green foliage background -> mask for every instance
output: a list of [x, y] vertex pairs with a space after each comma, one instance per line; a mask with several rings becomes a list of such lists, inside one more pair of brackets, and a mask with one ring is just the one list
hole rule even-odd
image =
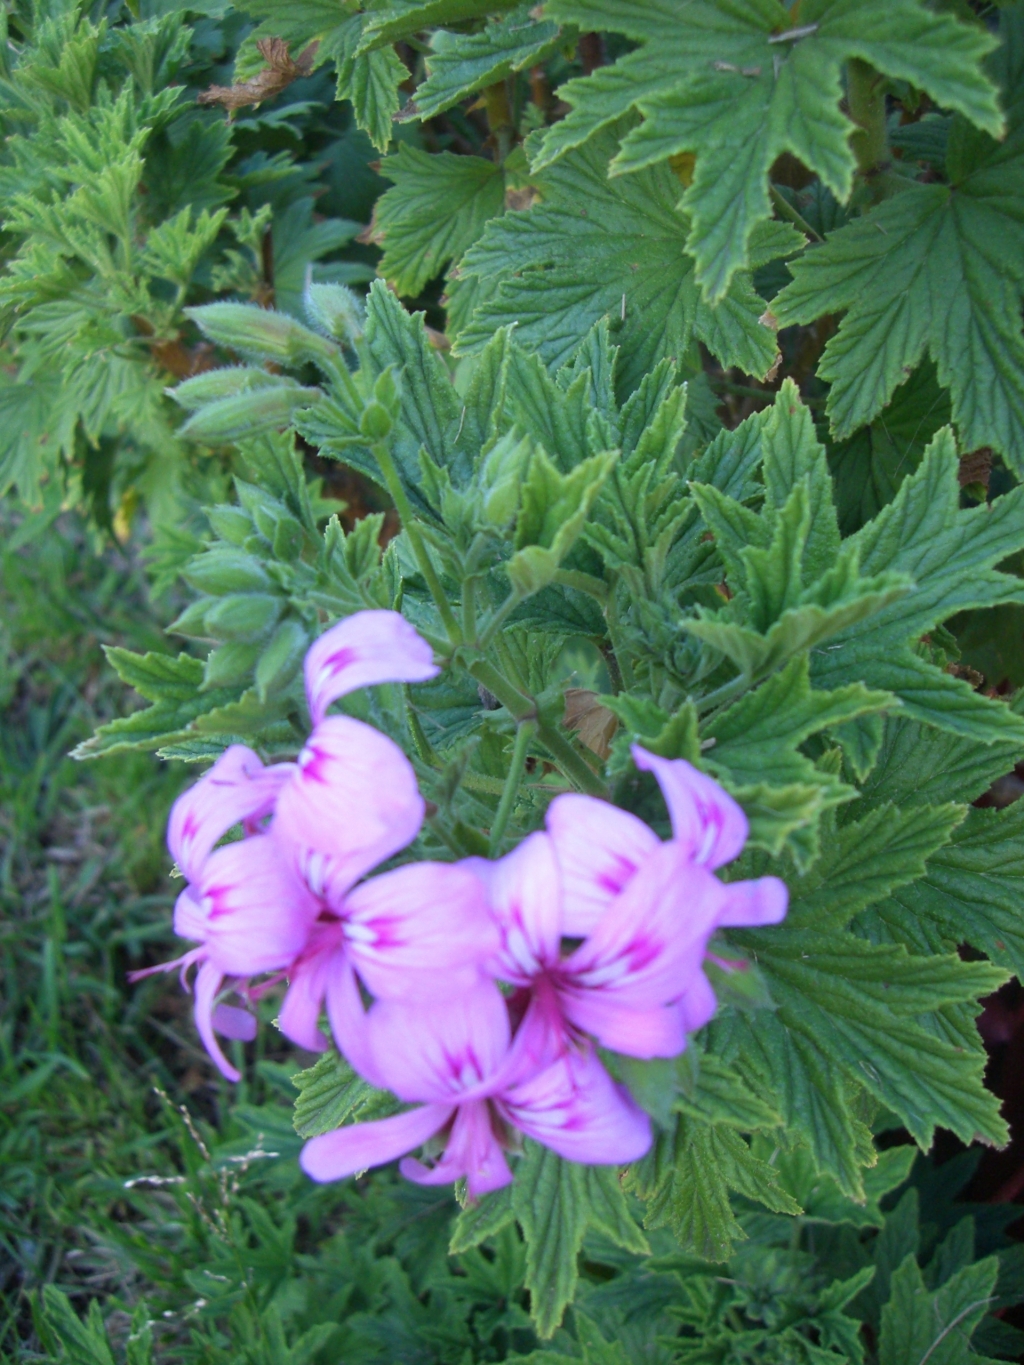
[[[974, 806], [1023, 756], [1024, 369], [1020, 222], [1024, 10], [903, 0], [549, 0], [543, 7], [460, 0], [252, 0], [247, 4], [90, 6], [39, 0], [10, 8], [2, 53], [0, 475], [4, 503], [5, 809], [4, 1243], [9, 1354], [66, 1361], [652, 1360], [968, 1361], [1019, 1354], [1019, 1336], [997, 1313], [1024, 1297], [1018, 1251], [1003, 1235], [1012, 1213], [952, 1202], [973, 1168], [926, 1161], [937, 1130], [998, 1147], [1009, 1135], [985, 1076], [979, 1003], [1024, 965], [1022, 809]], [[572, 787], [611, 799], [667, 830], [661, 799], [629, 760], [630, 742], [701, 765], [744, 805], [752, 838], [730, 875], [782, 874], [792, 891], [786, 924], [716, 941], [718, 1015], [676, 1062], [606, 1061], [657, 1123], [656, 1147], [628, 1171], [575, 1167], [527, 1144], [512, 1188], [470, 1208], [382, 1173], [343, 1187], [312, 1188], [294, 1165], [300, 1141], [384, 1104], [332, 1054], [306, 1070], [278, 1044], [271, 1001], [239, 1091], [211, 1081], [180, 1000], [158, 979], [127, 996], [124, 970], [167, 956], [169, 902], [160, 826], [189, 770], [241, 739], [273, 758], [295, 754], [306, 731], [300, 660], [325, 624], [371, 605], [402, 609], [446, 664], [436, 682], [345, 700], [407, 750], [433, 811], [408, 858], [501, 854], [539, 824], [552, 793]]]

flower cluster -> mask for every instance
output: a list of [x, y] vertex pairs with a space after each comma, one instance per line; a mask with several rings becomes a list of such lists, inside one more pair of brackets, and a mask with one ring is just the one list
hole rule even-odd
[[[415, 840], [426, 812], [412, 767], [397, 745], [374, 728], [349, 716], [325, 714], [332, 701], [362, 686], [427, 680], [437, 673], [430, 647], [397, 612], [367, 611], [351, 616], [322, 636], [308, 653], [304, 671], [313, 731], [296, 762], [265, 766], [251, 749], [235, 745], [173, 806], [168, 845], [187, 883], [175, 906], [175, 931], [198, 946], [158, 970], [195, 966], [195, 1018], [204, 1044], [225, 1077], [238, 1080], [216, 1037], [254, 1037], [253, 1014], [219, 999], [228, 992], [247, 1002], [286, 980], [278, 1027], [299, 1046], [318, 1051], [329, 1046], [319, 1024], [325, 1013], [336, 1045], [364, 1078], [415, 1107], [378, 1121], [352, 1125], [310, 1140], [303, 1151], [302, 1166], [316, 1180], [332, 1180], [404, 1155], [403, 1174], [423, 1184], [465, 1179], [471, 1196], [495, 1189], [512, 1179], [504, 1154], [513, 1128], [577, 1162], [620, 1164], [641, 1157], [651, 1142], [650, 1121], [603, 1067], [595, 1045], [637, 1058], [673, 1057], [715, 1010], [715, 997], [703, 967], [708, 941], [718, 927], [776, 923], [786, 914], [787, 889], [776, 877], [723, 884], [713, 871], [739, 854], [747, 835], [746, 817], [730, 797], [690, 764], [633, 749], [636, 766], [654, 773], [670, 810], [672, 837], [664, 842], [638, 818], [593, 797], [565, 793], [551, 801], [545, 824], [503, 859], [410, 863], [369, 878], [367, 874]], [[430, 1166], [406, 1155], [428, 1142], [437, 1155]], [[216, 846], [238, 824], [245, 837]]]

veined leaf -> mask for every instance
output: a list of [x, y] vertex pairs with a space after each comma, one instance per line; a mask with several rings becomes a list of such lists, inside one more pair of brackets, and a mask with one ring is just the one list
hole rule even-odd
[[816, 817], [825, 806], [851, 799], [855, 792], [801, 753], [798, 747], [812, 734], [837, 723], [881, 709], [891, 702], [887, 693], [871, 692], [858, 683], [833, 691], [811, 690], [807, 657], [795, 658], [784, 670], [735, 703], [706, 727], [705, 735], [716, 742], [703, 759], [710, 770], [722, 780], [744, 806], [751, 800], [754, 825], [751, 838], [777, 852], [782, 843], [777, 826], [761, 832], [756, 807], [765, 802], [771, 789], [807, 788], [814, 797], [811, 813]]
[[987, 742], [1024, 740], [1024, 723], [1004, 703], [990, 700], [912, 652], [908, 645], [962, 609], [1024, 600], [1022, 581], [991, 567], [1024, 545], [1024, 489], [1017, 488], [982, 507], [962, 512], [959, 506], [958, 462], [951, 433], [946, 428], [932, 441], [917, 472], [903, 483], [895, 499], [876, 518], [845, 543], [859, 553], [861, 573], [902, 573], [914, 580], [914, 590], [876, 612], [866, 624], [836, 633], [827, 649], [813, 652], [810, 672], [816, 685], [829, 687], [856, 679], [898, 695], [910, 717]]
[[379, 271], [402, 295], [415, 296], [453, 259], [458, 259], [480, 236], [486, 223], [504, 211], [505, 180], [500, 166], [483, 158], [446, 153], [430, 154], [402, 145], [397, 154], [381, 161], [380, 173], [395, 183], [375, 204], [371, 235], [374, 242], [384, 248]]
[[402, 113], [402, 120], [431, 118], [469, 95], [506, 78], [510, 74], [544, 62], [564, 39], [557, 24], [550, 20], [533, 18], [534, 6], [524, 3], [510, 13], [491, 20], [479, 33], [457, 33], [437, 29], [431, 37], [431, 52], [426, 59], [427, 79], [418, 86], [414, 98]]
[[653, 1229], [669, 1225], [685, 1251], [717, 1263], [727, 1258], [734, 1243], [746, 1237], [733, 1213], [729, 1198], [730, 1189], [773, 1210], [793, 1215], [801, 1208], [783, 1188], [775, 1168], [754, 1155], [745, 1139], [730, 1127], [711, 1124], [680, 1115], [672, 1132], [660, 1134], [651, 1152], [628, 1170], [627, 1186], [646, 1202], [645, 1226]]
[[394, 1113], [401, 1107], [391, 1094], [377, 1090], [359, 1077], [339, 1054], [332, 1051], [321, 1056], [313, 1067], [295, 1074], [291, 1079], [299, 1094], [295, 1101], [292, 1118], [295, 1131], [300, 1137], [309, 1138], [327, 1133], [347, 1123], [377, 1119]]
[[890, 1298], [882, 1312], [879, 1351], [879, 1365], [919, 1365], [923, 1359], [934, 1365], [964, 1365], [972, 1359], [982, 1359], [969, 1351], [970, 1338], [994, 1299], [999, 1267], [998, 1257], [994, 1256], [967, 1266], [951, 1277], [933, 1293], [928, 1292], [917, 1259], [911, 1253], [892, 1276]]
[[73, 750], [73, 756], [79, 759], [99, 757], [107, 753], [132, 749], [155, 749], [162, 743], [187, 737], [197, 718], [239, 698], [239, 689], [226, 688], [200, 692], [204, 674], [203, 662], [185, 654], [174, 656], [152, 653], [138, 655], [122, 648], [110, 647], [104, 652], [120, 678], [152, 704], [148, 707], [118, 718], [97, 729], [96, 733]]
[[885, 719], [876, 762], [862, 786], [862, 805], [871, 805], [892, 802], [902, 807], [939, 803], [954, 793], [959, 801], [971, 802], [987, 790], [995, 779], [1009, 772], [1024, 753], [1024, 741], [980, 745], [974, 740], [946, 731], [929, 730], [917, 722], [895, 714]]
[[355, 14], [347, 17], [324, 38], [319, 54], [320, 58], [333, 58], [337, 71], [337, 98], [351, 101], [358, 128], [364, 129], [378, 150], [386, 150], [392, 140], [392, 122], [402, 103], [399, 87], [409, 76], [408, 70], [392, 47], [386, 46], [370, 51], [363, 51], [369, 15]]
[[[689, 223], [674, 207], [679, 184], [667, 167], [659, 166], [614, 182], [607, 178], [608, 162], [629, 121], [601, 133], [586, 146], [532, 179], [541, 193], [541, 203], [493, 222], [463, 260], [459, 273], [479, 279], [484, 295], [468, 327], [455, 339], [459, 353], [476, 352], [498, 327], [517, 321], [517, 341], [537, 351], [552, 368], [566, 361], [595, 322], [607, 316], [622, 350], [619, 382], [628, 393], [663, 356], [683, 359], [694, 340], [703, 341], [716, 357], [751, 374], [764, 375], [775, 360], [775, 333], [759, 321], [765, 309], [746, 272], [739, 275], [714, 310], [702, 301], [685, 245]], [[752, 246], [752, 264], [793, 252], [803, 241], [794, 230], [767, 224]]]
[[970, 809], [962, 826], [954, 832], [950, 842], [930, 856], [924, 876], [893, 892], [889, 900], [880, 900], [865, 921], [866, 929], [876, 923], [887, 928], [893, 937], [914, 946], [923, 925], [931, 925], [950, 947], [965, 942], [983, 951], [990, 959], [1024, 977], [1024, 924], [1021, 913], [1021, 879], [1024, 874], [1024, 807], [1018, 802], [1006, 810]]
[[477, 18], [513, 5], [516, 0], [388, 0], [382, 4], [375, 4], [366, 18], [366, 29], [359, 51], [365, 52], [399, 40], [429, 27], [456, 23]]
[[[778, 1152], [774, 1160], [783, 1188], [803, 1207], [803, 1220], [851, 1224], [858, 1227], [882, 1227], [886, 1219], [879, 1202], [908, 1178], [918, 1151], [914, 1145], [907, 1144], [886, 1149], [878, 1153], [877, 1163], [864, 1172], [865, 1203], [856, 1202], [843, 1193], [834, 1180], [817, 1169], [809, 1151], [803, 1146]], [[765, 1135], [754, 1145], [761, 1155], [772, 1139]]]
[[847, 823], [832, 831], [822, 854], [807, 874], [792, 886], [787, 926], [823, 932], [845, 928], [856, 913], [885, 899], [892, 891], [925, 875], [925, 862], [942, 850], [965, 815], [965, 807], [955, 805], [919, 806], [903, 811], [889, 804], [880, 806], [858, 821]]
[[573, 1299], [578, 1278], [577, 1258], [586, 1228], [590, 1223], [625, 1249], [642, 1254], [648, 1250], [646, 1242], [630, 1215], [613, 1169], [588, 1167], [568, 1162], [536, 1143], [527, 1142], [525, 1155], [517, 1166], [511, 1206], [522, 1228], [527, 1247], [525, 1283], [531, 1294], [531, 1314], [540, 1337], [550, 1337], [559, 1325], [566, 1305]]
[[[818, 373], [832, 383], [827, 407], [837, 436], [845, 436], [880, 412], [910, 369], [928, 353], [937, 365], [939, 382], [951, 391], [953, 417], [966, 449], [987, 445], [999, 451], [1019, 475], [1024, 471], [1024, 343], [1020, 315], [1024, 273], [1018, 263], [1024, 250], [1024, 180], [1024, 129], [1014, 100], [1014, 124], [1005, 142], [973, 133], [958, 120], [946, 164], [951, 184], [915, 184], [837, 232], [793, 266], [794, 279], [773, 302], [773, 311], [787, 324], [847, 309], [836, 335], [828, 342]], [[1003, 83], [1011, 89], [1021, 81], [1016, 41], [999, 53]]]
[[[822, 1170], [831, 1171], [847, 1191], [860, 1194], [860, 1178], [849, 1162], [855, 1151], [854, 1130], [835, 1109], [823, 1130], [821, 1108], [828, 1094], [842, 1094], [836, 1073], [867, 1089], [899, 1116], [920, 1146], [928, 1147], [938, 1124], [954, 1130], [967, 1142], [979, 1136], [992, 1143], [1004, 1142], [1006, 1130], [996, 1098], [983, 1088], [984, 1053], [954, 1045], [922, 1025], [921, 1018], [956, 1002], [972, 1002], [1005, 981], [1005, 974], [989, 964], [964, 963], [956, 956], [910, 956], [901, 946], [869, 944], [851, 934], [823, 934], [787, 928], [769, 934], [761, 931], [735, 933], [736, 940], [756, 957], [778, 1009], [757, 1015], [755, 1027], [738, 1018], [732, 1025], [740, 1047], [733, 1061], [755, 1085], [756, 1074], [771, 1076], [786, 1122], [803, 1130]], [[846, 1138], [835, 1142], [845, 1126]]]
[[788, 150], [816, 173], [840, 201], [848, 198], [856, 164], [848, 141], [855, 127], [840, 110], [843, 65], [853, 57], [928, 92], [940, 105], [960, 111], [996, 138], [1003, 128], [994, 87], [980, 65], [994, 43], [982, 29], [930, 11], [916, 0], [869, 0], [854, 7], [839, 0], [823, 0], [800, 12], [799, 21], [777, 0], [746, 0], [727, 9], [704, 0], [643, 0], [623, 6], [611, 0], [549, 0], [544, 13], [561, 22], [621, 32], [639, 46], [612, 66], [566, 84], [559, 93], [574, 109], [546, 133], [535, 157], [536, 169], [544, 168], [635, 107], [645, 115], [642, 124], [628, 132], [610, 170], [614, 176], [637, 171], [682, 153], [697, 154], [693, 182], [680, 201], [689, 220], [687, 246], [696, 259], [696, 277], [710, 301], [723, 298], [736, 271], [748, 266], [754, 224], [770, 215], [768, 170], [779, 155]]

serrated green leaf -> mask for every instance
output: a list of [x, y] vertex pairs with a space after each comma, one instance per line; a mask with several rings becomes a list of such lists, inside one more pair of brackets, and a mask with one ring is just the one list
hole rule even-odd
[[631, 1213], [623, 1193], [619, 1172], [614, 1166], [583, 1165], [580, 1169], [589, 1226], [606, 1237], [618, 1247], [634, 1255], [643, 1256], [650, 1254], [650, 1245]]
[[559, 26], [550, 20], [533, 18], [534, 6], [524, 3], [510, 13], [488, 22], [481, 32], [456, 34], [440, 28], [431, 36], [431, 50], [426, 59], [427, 78], [418, 86], [413, 100], [402, 113], [402, 120], [431, 118], [469, 95], [506, 78], [509, 74], [543, 63], [561, 41]]
[[400, 86], [409, 77], [408, 69], [390, 46], [365, 52], [360, 49], [365, 41], [368, 15], [356, 14], [346, 18], [324, 38], [319, 56], [335, 60], [337, 75], [336, 98], [351, 102], [357, 126], [367, 133], [376, 148], [386, 150], [392, 140], [392, 122], [402, 103]]
[[[823, 1073], [838, 1071], [864, 1087], [899, 1116], [921, 1146], [930, 1145], [937, 1124], [950, 1128], [969, 1142], [979, 1135], [994, 1143], [1004, 1142], [1006, 1129], [996, 1099], [983, 1086], [984, 1055], [943, 1040], [915, 1019], [960, 1001], [972, 1001], [996, 988], [1006, 976], [990, 964], [965, 964], [955, 956], [910, 956], [901, 946], [869, 944], [849, 934], [819, 934], [788, 928], [767, 934], [763, 931], [736, 933], [737, 941], [755, 956], [778, 1007], [776, 1013], [757, 1016], [756, 1029], [746, 1028], [745, 1045], [767, 1053], [786, 1046], [778, 1031], [798, 1035], [805, 1055], [816, 1054]], [[782, 1109], [787, 1122], [803, 1126], [823, 1170], [832, 1170], [845, 1189], [859, 1197], [859, 1179], [848, 1169], [828, 1164], [833, 1154], [818, 1144], [821, 1135], [807, 1113], [798, 1114], [784, 1098]], [[773, 1078], [778, 1078], [781, 1057], [769, 1064]], [[745, 1074], [752, 1057], [739, 1056]], [[835, 1091], [835, 1081], [820, 1088]]]
[[459, 1214], [454, 1224], [448, 1250], [451, 1256], [469, 1250], [495, 1234], [515, 1220], [512, 1204], [512, 1187], [507, 1185], [501, 1189], [483, 1196], [477, 1202], [467, 1205]]
[[754, 1092], [781, 1111], [786, 1127], [802, 1135], [813, 1155], [818, 1171], [832, 1176], [849, 1196], [858, 1201], [865, 1199], [862, 1168], [874, 1155], [870, 1132], [851, 1112], [842, 1071], [818, 1045], [812, 1034], [789, 1027], [772, 1013], [760, 1012], [753, 1023], [733, 1013], [711, 1024], [711, 1041], [741, 1072]]
[[733, 1213], [728, 1196], [731, 1189], [779, 1213], [798, 1214], [801, 1207], [782, 1189], [775, 1168], [753, 1155], [745, 1139], [730, 1128], [712, 1125], [680, 1115], [672, 1132], [660, 1134], [651, 1152], [628, 1170], [627, 1184], [646, 1204], [645, 1227], [670, 1226], [684, 1250], [716, 1263], [727, 1259], [734, 1243], [746, 1237]]
[[430, 154], [402, 145], [396, 154], [381, 161], [380, 173], [394, 184], [375, 204], [371, 239], [385, 250], [378, 269], [400, 294], [414, 297], [451, 261], [458, 258], [478, 240], [487, 222], [504, 211], [505, 179], [500, 165], [482, 158], [448, 153]]
[[366, 28], [359, 51], [364, 52], [401, 39], [435, 25], [453, 24], [481, 17], [493, 11], [511, 7], [516, 0], [387, 0], [384, 4], [375, 5], [366, 18]]
[[397, 1112], [401, 1105], [390, 1094], [376, 1089], [361, 1078], [338, 1053], [331, 1051], [320, 1057], [312, 1068], [297, 1073], [290, 1079], [299, 1093], [295, 1101], [292, 1118], [295, 1131], [301, 1138], [311, 1138], [334, 1130], [347, 1123], [377, 1119]]
[[[746, 272], [739, 274], [715, 310], [702, 303], [685, 246], [689, 222], [674, 209], [679, 184], [666, 167], [656, 167], [616, 181], [608, 181], [606, 168], [625, 125], [599, 134], [585, 147], [533, 178], [543, 198], [532, 209], [508, 214], [489, 225], [480, 241], [462, 258], [461, 274], [479, 279], [486, 292], [469, 325], [455, 340], [458, 354], [479, 350], [496, 328], [515, 322], [520, 343], [538, 352], [549, 367], [563, 365], [598, 319], [608, 318], [622, 351], [618, 383], [629, 393], [663, 356], [682, 360], [695, 340], [704, 342], [716, 357], [751, 374], [764, 375], [777, 354], [774, 332], [758, 321], [765, 309]], [[798, 246], [797, 233], [773, 233], [772, 255], [784, 255]]]
[[843, 825], [832, 834], [821, 856], [804, 877], [792, 885], [787, 924], [793, 928], [809, 928], [819, 932], [845, 928], [859, 911], [884, 900], [892, 891], [925, 875], [925, 862], [945, 846], [966, 812], [964, 807], [950, 804], [939, 806], [920, 806], [904, 811], [890, 805], [881, 806], [859, 820]]
[[[771, 789], [776, 788], [784, 798], [780, 813], [809, 799], [815, 816], [826, 806], [851, 799], [854, 791], [817, 766], [799, 750], [809, 736], [837, 723], [884, 708], [891, 701], [886, 693], [871, 692], [858, 683], [831, 692], [811, 690], [807, 656], [793, 659], [786, 668], [732, 705], [704, 727], [703, 736], [716, 742], [705, 753], [703, 763], [732, 791], [751, 816], [771, 801]], [[753, 837], [762, 842], [765, 832], [754, 831]], [[770, 842], [767, 846], [777, 851], [779, 844]]]
[[[824, 0], [800, 14], [798, 24], [778, 0], [746, 0], [725, 10], [704, 0], [687, 0], [682, 6], [654, 0], [622, 6], [611, 0], [549, 0], [545, 14], [584, 29], [613, 29], [639, 45], [614, 65], [562, 86], [560, 93], [573, 107], [569, 115], [546, 133], [535, 157], [536, 167], [545, 167], [634, 107], [642, 112], [645, 120], [626, 135], [611, 174], [635, 173], [680, 153], [696, 153], [694, 180], [679, 203], [691, 220], [687, 246], [697, 260], [697, 280], [710, 300], [721, 300], [736, 272], [749, 264], [749, 243], [755, 224], [770, 215], [768, 172], [780, 154], [788, 150], [816, 173], [840, 201], [850, 194], [856, 162], [848, 142], [854, 126], [840, 110], [843, 64], [854, 57], [930, 93], [940, 105], [959, 110], [997, 138], [1003, 126], [995, 91], [980, 64], [994, 44], [988, 33], [910, 0], [849, 5], [839, 0]], [[687, 30], [686, 44], [677, 41], [681, 24]]]
[[559, 1325], [566, 1305], [573, 1299], [578, 1278], [577, 1258], [588, 1223], [594, 1226], [621, 1247], [638, 1255], [649, 1251], [644, 1237], [630, 1216], [614, 1168], [584, 1166], [568, 1162], [538, 1144], [528, 1141], [523, 1158], [517, 1164], [511, 1199], [512, 1209], [522, 1228], [526, 1245], [526, 1286], [531, 1296], [531, 1315], [539, 1337], [549, 1338]]
[[875, 765], [862, 786], [862, 805], [873, 805], [892, 802], [902, 807], [941, 803], [953, 791], [959, 800], [970, 803], [987, 790], [995, 779], [1009, 772], [1024, 753], [1024, 742], [985, 745], [950, 732], [931, 730], [917, 722], [897, 715], [884, 718], [882, 739]]
[[[1018, 475], [1024, 472], [1020, 452], [1024, 445], [1024, 349], [1020, 313], [1024, 276], [1013, 264], [1024, 249], [1022, 229], [1024, 142], [1018, 122], [1003, 143], [977, 135], [960, 173], [951, 167], [951, 184], [915, 184], [837, 232], [793, 266], [794, 280], [773, 300], [772, 309], [785, 324], [846, 310], [837, 334], [827, 344], [818, 373], [832, 384], [827, 408], [836, 434], [843, 437], [876, 416], [927, 351], [937, 366], [939, 382], [951, 391], [953, 417], [966, 449], [987, 445], [1000, 452]], [[1003, 81], [1019, 81], [1019, 56], [1003, 52]], [[997, 239], [1003, 247], [994, 257], [989, 244]]]
[[563, 1160], [548, 1149], [528, 1142], [525, 1155], [518, 1165], [512, 1195], [513, 1211], [523, 1230], [527, 1251], [525, 1286], [531, 1294], [531, 1314], [540, 1338], [550, 1337], [560, 1323], [565, 1307], [574, 1297], [578, 1276], [577, 1260], [587, 1223], [587, 1218], [582, 1186], [582, 1168]]
[[107, 647], [106, 656], [119, 677], [152, 703], [149, 707], [118, 718], [98, 728], [95, 734], [76, 748], [72, 756], [79, 759], [96, 758], [108, 753], [133, 749], [152, 749], [171, 740], [185, 737], [198, 717], [236, 699], [239, 694], [234, 690], [200, 692], [204, 673], [203, 662], [185, 654], [174, 656], [152, 653], [138, 655], [118, 647]]
[[1024, 977], [1024, 925], [1021, 914], [1021, 879], [1024, 874], [1024, 808], [1018, 802], [1006, 810], [970, 809], [962, 826], [953, 832], [952, 840], [929, 858], [925, 875], [894, 892], [889, 900], [876, 904], [874, 915], [897, 937], [912, 944], [923, 924], [931, 923], [945, 942], [955, 946], [965, 941], [986, 954], [994, 962]]
[[836, 633], [828, 649], [813, 652], [810, 668], [815, 685], [831, 687], [855, 680], [896, 694], [910, 717], [989, 743], [1024, 739], [1024, 724], [1004, 703], [990, 700], [910, 651], [909, 644], [960, 610], [1024, 599], [1021, 581], [991, 567], [1024, 545], [1024, 490], [1017, 488], [983, 507], [961, 512], [957, 456], [951, 433], [945, 428], [930, 445], [917, 472], [903, 482], [895, 499], [869, 524], [843, 544], [858, 552], [862, 574], [902, 573], [914, 580], [914, 590], [878, 610], [865, 624]]
[[759, 1128], [775, 1128], [782, 1122], [779, 1113], [751, 1091], [741, 1076], [714, 1054], [708, 1053], [698, 1058], [696, 1083], [691, 1094], [683, 1090], [675, 1096], [674, 1107], [681, 1113], [702, 1122], [735, 1128], [748, 1133]]
[[61, 403], [56, 385], [38, 375], [30, 382], [11, 382], [7, 375], [0, 372], [0, 496], [4, 496], [12, 486], [17, 489], [19, 497], [29, 506], [38, 506], [40, 499], [40, 483], [49, 465], [72, 438], [75, 412]]
[[829, 465], [840, 527], [845, 535], [853, 534], [893, 499], [903, 480], [917, 468], [927, 445], [939, 429], [952, 419], [948, 394], [938, 384], [933, 363], [925, 363], [895, 391], [890, 403], [869, 426], [829, 450]]
[[992, 1256], [966, 1267], [948, 1280], [933, 1294], [929, 1294], [916, 1259], [909, 1254], [892, 1276], [890, 1298], [882, 1312], [879, 1352], [880, 1365], [919, 1365], [923, 1359], [935, 1365], [966, 1365], [973, 1359], [969, 1340], [993, 1300], [999, 1265], [998, 1257]]
[[[828, 1175], [819, 1171], [809, 1151], [804, 1147], [780, 1151], [774, 1159], [783, 1186], [802, 1207], [804, 1220], [837, 1224], [848, 1223], [858, 1227], [882, 1227], [885, 1220], [880, 1201], [909, 1177], [917, 1152], [915, 1145], [909, 1144], [886, 1149], [879, 1153], [877, 1163], [864, 1172], [865, 1201], [861, 1203], [850, 1199]], [[769, 1139], [761, 1139], [761, 1147], [765, 1146]]]

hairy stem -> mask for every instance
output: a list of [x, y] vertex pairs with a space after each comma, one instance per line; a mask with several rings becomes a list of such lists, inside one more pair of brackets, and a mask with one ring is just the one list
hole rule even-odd
[[487, 622], [479, 643], [479, 649], [486, 649], [493, 640], [502, 625], [522, 599], [518, 592], [512, 591], [505, 600], [493, 613]]
[[847, 64], [847, 91], [850, 116], [857, 126], [851, 137], [851, 146], [856, 159], [859, 175], [868, 188], [872, 202], [877, 202], [892, 192], [890, 167], [891, 157], [886, 122], [886, 80], [869, 64], [854, 57]]
[[554, 582], [562, 586], [569, 587], [589, 595], [602, 603], [607, 601], [609, 593], [608, 586], [603, 580], [583, 571], [567, 569], [559, 569], [554, 576]]
[[514, 127], [506, 80], [502, 80], [485, 89], [482, 96], [489, 129], [494, 140], [496, 160], [502, 164], [510, 152], [514, 133]]
[[469, 673], [497, 698], [518, 724], [528, 720], [537, 722], [537, 737], [547, 750], [552, 760], [567, 779], [578, 789], [594, 795], [607, 796], [606, 786], [601, 778], [557, 729], [539, 718], [536, 701], [511, 684], [488, 660], [477, 658], [467, 665]]
[[792, 223], [812, 241], [820, 244], [824, 240], [774, 184], [769, 186], [772, 204], [781, 217]]
[[510, 766], [490, 834], [489, 855], [494, 858], [499, 854], [504, 834], [518, 794], [526, 762], [528, 746], [537, 728], [536, 721], [526, 720], [518, 723]]
[[388, 489], [398, 511], [403, 530], [408, 534], [414, 555], [443, 621], [451, 644], [456, 645], [462, 642], [462, 634], [448, 598], [443, 589], [415, 520], [414, 512], [403, 487], [391, 454], [385, 442], [379, 441], [372, 446], [374, 456], [384, 476]]

